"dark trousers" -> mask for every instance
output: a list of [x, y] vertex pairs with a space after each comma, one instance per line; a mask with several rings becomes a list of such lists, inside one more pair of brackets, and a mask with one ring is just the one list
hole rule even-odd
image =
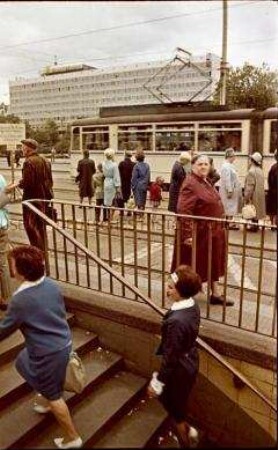
[[[40, 219], [38, 215], [37, 215], [27, 207], [23, 205], [23, 221], [24, 227], [31, 245], [35, 246], [45, 252], [45, 244], [46, 228], [44, 222]], [[36, 204], [33, 205], [42, 211], [42, 207]]]
[[[106, 208], [100, 209], [102, 208], [95, 208], [95, 219], [98, 223], [100, 221], [101, 209], [103, 212], [103, 220], [106, 221], [107, 221], [108, 214], [108, 210]], [[104, 199], [96, 199], [96, 206], [103, 206]]]

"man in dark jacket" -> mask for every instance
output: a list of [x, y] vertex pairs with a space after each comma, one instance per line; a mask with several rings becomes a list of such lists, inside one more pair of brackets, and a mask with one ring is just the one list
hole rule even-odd
[[[37, 141], [30, 139], [26, 139], [21, 141], [23, 145], [22, 149], [25, 159], [22, 170], [22, 178], [17, 185], [23, 190], [23, 200], [37, 199], [50, 200], [53, 198], [53, 182], [50, 163], [43, 157], [39, 155], [37, 151], [38, 147]], [[23, 205], [23, 223], [31, 245], [33, 245], [44, 251], [45, 249], [45, 228], [44, 221], [39, 218], [38, 215], [27, 207]], [[44, 213], [46, 210], [47, 202], [35, 202], [32, 204]]]
[[190, 170], [190, 166], [191, 156], [188, 151], [185, 151], [180, 154], [179, 161], [175, 162], [172, 168], [171, 175], [169, 191], [169, 197], [168, 210], [175, 213], [177, 212], [177, 205], [180, 187], [187, 174]]
[[83, 159], [79, 160], [77, 168], [78, 174], [75, 181], [79, 183], [79, 189], [80, 203], [82, 204], [84, 197], [88, 197], [89, 205], [91, 205], [92, 198], [94, 194], [94, 190], [92, 180], [92, 178], [96, 171], [95, 162], [89, 158], [89, 151], [85, 150], [83, 154]]
[[[136, 163], [131, 160], [132, 155], [132, 151], [127, 150], [125, 153], [125, 159], [119, 163], [119, 170], [121, 182], [121, 186], [123, 201], [124, 205], [129, 199], [131, 194], [131, 181], [133, 168], [135, 164]], [[131, 215], [130, 211], [127, 215]]]

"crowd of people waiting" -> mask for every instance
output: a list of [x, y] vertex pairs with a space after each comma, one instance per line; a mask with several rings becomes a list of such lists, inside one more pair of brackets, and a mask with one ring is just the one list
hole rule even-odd
[[[258, 221], [265, 217], [267, 208], [272, 224], [277, 224], [277, 195], [278, 155], [275, 151], [276, 162], [271, 168], [268, 175], [269, 188], [266, 205], [262, 164], [262, 155], [257, 152], [250, 155], [250, 164], [242, 190], [234, 163], [236, 156], [232, 147], [225, 151], [225, 160], [219, 174], [214, 167], [212, 158], [202, 154], [193, 155], [188, 151], [183, 151], [172, 167], [169, 194], [168, 210], [183, 216], [178, 217], [170, 277], [167, 283], [166, 294], [173, 305], [163, 318], [161, 343], [156, 353], [162, 357], [159, 372], [154, 372], [147, 389], [149, 397], [157, 397], [174, 420], [182, 447], [196, 442], [198, 434], [196, 429], [188, 424], [186, 410], [187, 400], [196, 380], [199, 365], [196, 341], [199, 332], [200, 310], [194, 297], [201, 291], [203, 282], [210, 281], [210, 303], [231, 306], [233, 302], [225, 299], [221, 293], [218, 281], [224, 275], [227, 253], [226, 222], [203, 220], [197, 224], [195, 238], [192, 234], [192, 223], [186, 216], [200, 216], [219, 219], [226, 217], [230, 222], [240, 211], [243, 204], [254, 204], [256, 213], [250, 225], [250, 231], [258, 230]], [[25, 346], [16, 357], [16, 369], [36, 393], [33, 405], [34, 411], [41, 414], [51, 411], [63, 430], [63, 436], [53, 439], [57, 448], [80, 448], [84, 443], [74, 424], [67, 405], [63, 398], [66, 370], [72, 348], [72, 337], [66, 318], [66, 312], [62, 294], [56, 283], [45, 276], [44, 243], [44, 226], [35, 213], [23, 207], [24, 225], [31, 245], [17, 246], [9, 252], [11, 275], [15, 277], [18, 285], [12, 295], [6, 255], [7, 239], [9, 224], [8, 209], [0, 206], [0, 254], [1, 310], [8, 310], [0, 323], [0, 341], [19, 328], [25, 339]], [[103, 206], [103, 221], [114, 220], [109, 206], [124, 208], [133, 196], [135, 206], [141, 215], [145, 208], [148, 190], [150, 186], [150, 200], [154, 209], [160, 205], [164, 180], [160, 176], [150, 185], [150, 166], [145, 160], [144, 151], [140, 149], [135, 154], [136, 163], [132, 161], [132, 152], [127, 151], [124, 160], [118, 165], [115, 161], [115, 150], [107, 148], [104, 152], [105, 160], [96, 167], [88, 152], [84, 152], [84, 157], [78, 164], [78, 174], [76, 180], [79, 184], [80, 204], [86, 196], [90, 205], [95, 194], [97, 207], [96, 220], [100, 220], [101, 207]], [[19, 182], [8, 185], [0, 174], [0, 192], [10, 193], [18, 186], [23, 189], [23, 199], [40, 199], [48, 201], [53, 199], [51, 166], [37, 152], [38, 143], [32, 139], [22, 140], [24, 159], [22, 178]], [[37, 200], [36, 205], [40, 211], [45, 212], [46, 203]], [[195, 257], [195, 270], [190, 268]], [[219, 182], [219, 192], [214, 186]]]
[[[96, 198], [96, 206], [127, 208], [131, 205], [142, 211], [146, 208], [147, 194], [149, 190], [149, 200], [154, 210], [160, 206], [162, 199], [162, 193], [164, 186], [164, 180], [160, 175], [151, 183], [151, 167], [145, 160], [144, 150], [140, 149], [134, 152], [127, 150], [124, 159], [118, 165], [115, 161], [115, 150], [107, 148], [104, 152], [104, 161], [98, 164], [97, 173], [94, 161], [89, 158], [89, 153], [85, 150], [83, 159], [78, 162], [76, 182], [79, 182], [80, 203], [82, 204], [84, 197], [88, 197], [90, 205], [94, 194]], [[265, 197], [264, 180], [262, 165], [263, 159], [261, 153], [255, 152], [249, 156], [249, 168], [242, 187], [234, 162], [237, 157], [233, 148], [227, 148], [225, 152], [225, 159], [219, 172], [215, 169], [212, 157], [208, 157], [209, 169], [206, 179], [212, 186], [216, 185], [224, 208], [224, 217], [230, 221], [230, 229], [239, 229], [238, 224], [232, 223], [233, 219], [241, 214], [242, 207], [247, 204], [252, 204], [256, 213], [247, 229], [254, 232], [258, 230], [258, 221], [269, 215], [272, 225], [277, 225], [277, 163], [272, 166], [268, 176], [268, 195]], [[191, 151], [187, 150], [181, 152], [179, 159], [173, 165], [170, 176], [168, 210], [177, 214], [177, 206], [180, 189], [187, 176], [192, 172], [192, 158], [197, 155]], [[109, 211], [101, 207], [96, 214], [96, 221], [100, 222], [101, 209], [103, 210], [102, 222], [113, 221], [114, 211]], [[139, 212], [138, 217], [142, 219], [143, 214]], [[274, 156], [277, 161], [277, 149]], [[134, 154], [135, 161], [131, 161]], [[120, 215], [125, 214], [121, 210]]]

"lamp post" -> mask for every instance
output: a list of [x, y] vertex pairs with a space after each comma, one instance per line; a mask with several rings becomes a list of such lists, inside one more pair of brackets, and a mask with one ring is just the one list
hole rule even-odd
[[226, 92], [227, 72], [228, 68], [227, 57], [227, 44], [228, 22], [228, 7], [227, 0], [223, 0], [223, 12], [222, 35], [222, 55], [220, 67], [220, 105], [225, 105], [226, 103]]

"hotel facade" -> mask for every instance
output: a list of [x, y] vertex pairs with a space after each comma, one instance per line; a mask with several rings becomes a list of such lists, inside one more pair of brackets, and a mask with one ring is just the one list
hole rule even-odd
[[220, 59], [211, 53], [192, 59], [191, 63], [185, 65], [182, 60], [177, 58], [171, 63], [167, 61], [154, 61], [100, 69], [81, 64], [48, 67], [44, 69], [39, 77], [30, 79], [19, 78], [9, 82], [10, 104], [9, 112], [29, 122], [32, 126], [40, 126], [48, 119], [53, 119], [61, 128], [77, 118], [98, 117], [100, 107], [113, 106], [151, 104], [159, 103], [159, 98], [166, 103], [188, 101], [194, 96], [193, 101], [211, 100], [219, 78], [219, 69]]

